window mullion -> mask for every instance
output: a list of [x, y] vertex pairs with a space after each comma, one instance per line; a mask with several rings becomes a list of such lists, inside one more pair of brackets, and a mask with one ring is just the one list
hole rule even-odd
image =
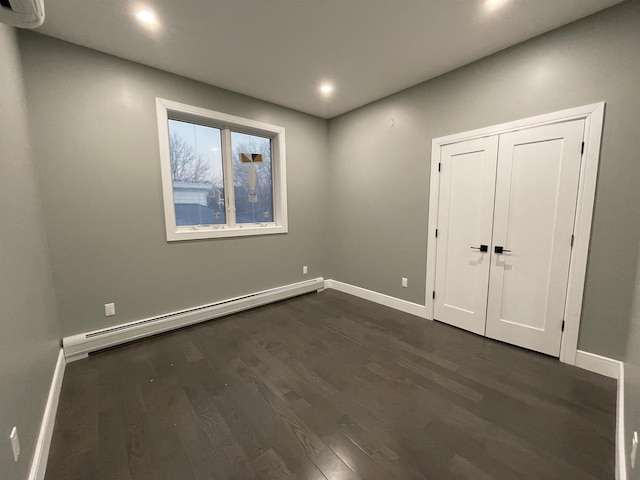
[[222, 129], [222, 156], [224, 175], [224, 184], [226, 201], [227, 215], [227, 225], [232, 228], [236, 226], [236, 220], [235, 197], [233, 175], [233, 165], [231, 141], [231, 131], [227, 128]]

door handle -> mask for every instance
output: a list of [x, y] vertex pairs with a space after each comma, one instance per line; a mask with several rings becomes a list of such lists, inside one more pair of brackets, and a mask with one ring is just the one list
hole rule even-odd
[[495, 246], [494, 248], [494, 252], [497, 254], [501, 254], [505, 252], [511, 252], [511, 250], [507, 249], [506, 249], [502, 246]]
[[470, 247], [471, 249], [478, 250], [481, 252], [488, 252], [488, 245], [481, 244], [479, 247]]

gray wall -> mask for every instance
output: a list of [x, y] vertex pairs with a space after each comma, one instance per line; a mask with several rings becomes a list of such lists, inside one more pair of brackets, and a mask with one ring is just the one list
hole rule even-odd
[[[640, 260], [637, 266], [634, 301], [631, 317], [631, 322], [629, 331], [625, 357], [624, 356], [625, 368], [625, 441], [628, 480], [636, 480], [640, 479], [640, 467], [632, 470], [629, 463], [632, 440], [634, 430], [640, 432]], [[640, 461], [640, 456], [635, 460]]]
[[[640, 137], [638, 133], [640, 65], [640, 2], [635, 0], [620, 5], [364, 107], [330, 121], [330, 168], [331, 190], [328, 216], [331, 220], [326, 276], [424, 305], [430, 148], [432, 138], [604, 100], [607, 105], [579, 348], [591, 352], [617, 358], [622, 358], [630, 317], [634, 275], [640, 237]], [[409, 289], [400, 287], [401, 276], [409, 277]]]
[[[0, 24], [0, 159], [0, 218], [2, 225], [0, 230], [0, 319], [2, 330], [0, 337], [0, 432], [2, 440], [0, 451], [0, 476], [7, 480], [25, 479], [27, 475], [46, 401], [59, 348], [60, 331], [57, 327], [56, 309], [42, 215], [42, 209], [32, 166], [23, 86], [15, 30]], [[22, 450], [18, 464], [14, 463], [8, 439], [12, 426], [18, 427]]]
[[[621, 359], [630, 319], [635, 261], [640, 238], [639, 137], [636, 130], [640, 101], [636, 91], [640, 72], [639, 43], [640, 0], [633, 0], [342, 116], [326, 121], [29, 32], [20, 35], [31, 123], [35, 131], [35, 155], [42, 193], [63, 336], [87, 331], [301, 280], [301, 265], [310, 265], [309, 277], [322, 275], [418, 303], [424, 303], [430, 141], [435, 137], [594, 102], [608, 102], [579, 349]], [[167, 244], [164, 233], [154, 100], [158, 96], [286, 126], [287, 138], [290, 231], [288, 235], [212, 240]], [[116, 302], [117, 316], [104, 318], [103, 303]], [[400, 288], [400, 277], [409, 277], [409, 289]]]
[[[327, 121], [37, 34], [24, 31], [20, 36], [29, 112], [34, 134], [35, 155], [43, 199], [61, 325], [63, 336], [131, 321], [311, 278], [322, 274], [324, 225], [324, 192], [327, 179]], [[165, 238], [155, 102], [156, 96], [286, 127], [289, 234], [170, 243]], [[116, 316], [105, 318], [103, 309], [106, 302], [116, 302]], [[309, 275], [302, 276], [302, 265], [309, 265]]]

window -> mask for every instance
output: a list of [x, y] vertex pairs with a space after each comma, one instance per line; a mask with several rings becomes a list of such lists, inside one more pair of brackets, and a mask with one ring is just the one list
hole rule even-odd
[[285, 128], [157, 98], [157, 104], [161, 167], [167, 240], [171, 241], [281, 233], [287, 233], [286, 183], [284, 129]]

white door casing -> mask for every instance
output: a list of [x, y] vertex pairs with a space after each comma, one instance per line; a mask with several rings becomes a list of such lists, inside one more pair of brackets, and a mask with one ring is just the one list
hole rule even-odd
[[561, 340], [560, 361], [575, 365], [582, 306], [594, 202], [604, 113], [604, 102], [592, 104], [515, 121], [433, 139], [432, 144], [428, 228], [425, 305], [426, 318], [434, 319], [436, 289], [436, 254], [438, 242], [434, 241], [439, 220], [440, 180], [438, 165], [441, 161], [442, 150], [445, 146], [470, 140], [509, 133], [540, 126], [575, 120], [585, 120], [583, 154], [580, 168], [574, 232], [575, 238], [574, 247], [571, 251], [568, 278], [568, 289], [564, 306], [565, 328]]
[[[436, 277], [436, 296], [434, 306], [435, 318], [449, 324], [480, 334], [485, 335], [487, 295], [487, 283], [489, 275], [490, 257], [488, 250], [491, 243], [498, 136], [492, 136], [443, 146], [440, 165], [440, 187]], [[487, 252], [481, 251], [481, 244], [485, 246]]]
[[493, 252], [490, 270], [486, 336], [550, 355], [559, 356], [565, 307], [581, 158], [581, 150], [585, 120], [574, 120], [500, 135], [493, 226], [493, 246], [504, 247], [503, 254]]

